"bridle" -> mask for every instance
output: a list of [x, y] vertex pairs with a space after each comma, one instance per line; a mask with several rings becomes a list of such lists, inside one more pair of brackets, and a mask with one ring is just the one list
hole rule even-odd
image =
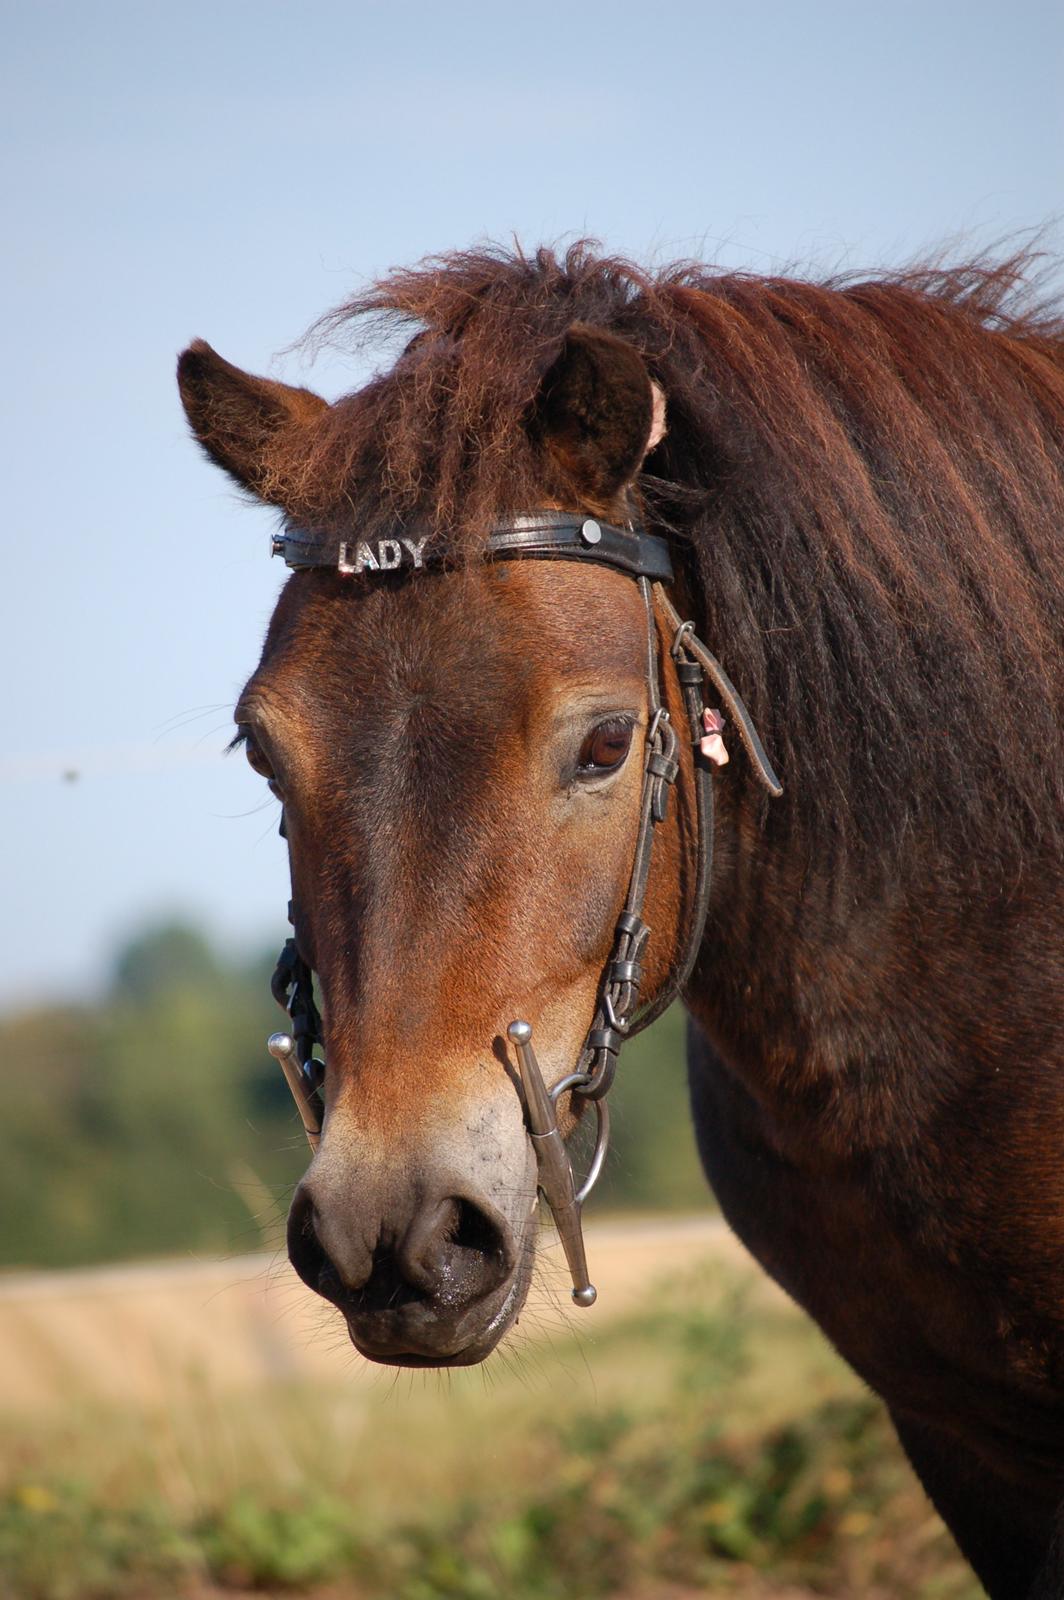
[[[597, 1007], [574, 1071], [547, 1089], [533, 1049], [531, 1024], [517, 1019], [506, 1030], [518, 1058], [529, 1133], [536, 1153], [539, 1187], [553, 1214], [573, 1280], [572, 1297], [578, 1305], [591, 1306], [597, 1294], [588, 1277], [581, 1222], [582, 1206], [602, 1171], [609, 1140], [608, 1096], [623, 1043], [658, 1018], [687, 985], [702, 942], [711, 885], [714, 815], [713, 766], [701, 750], [704, 730], [703, 683], [708, 676], [737, 729], [760, 782], [774, 798], [783, 792], [745, 707], [719, 662], [695, 635], [693, 622], [682, 620], [664, 589], [674, 576], [667, 541], [632, 523], [623, 527], [566, 512], [538, 511], [498, 522], [487, 537], [486, 560], [543, 559], [581, 561], [609, 566], [630, 576], [638, 585], [646, 614], [648, 716], [639, 820], [628, 890], [600, 985]], [[693, 743], [697, 839], [695, 888], [680, 955], [661, 991], [641, 1010], [637, 1008], [649, 930], [642, 914], [648, 886], [655, 828], [666, 816], [669, 793], [679, 774], [678, 737], [662, 700], [658, 658], [659, 634], [669, 645]], [[270, 984], [275, 998], [291, 1019], [291, 1033], [273, 1033], [267, 1046], [284, 1071], [312, 1148], [316, 1151], [324, 1126], [324, 1060], [313, 1052], [323, 1044], [321, 1019], [314, 999], [312, 972], [290, 937], [281, 952]], [[346, 578], [442, 564], [419, 530], [373, 541], [341, 540], [287, 529], [274, 537], [271, 550], [295, 570], [325, 567]], [[587, 1174], [578, 1188], [557, 1120], [557, 1104], [566, 1092], [592, 1102], [597, 1120], [595, 1148]]]

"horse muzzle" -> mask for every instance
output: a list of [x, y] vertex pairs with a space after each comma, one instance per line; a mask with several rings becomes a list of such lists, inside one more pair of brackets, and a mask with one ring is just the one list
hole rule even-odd
[[471, 1364], [484, 1358], [504, 1334], [522, 1306], [532, 1267], [532, 1227], [518, 1228], [484, 1195], [473, 1196], [469, 1185], [452, 1176], [420, 1174], [416, 1183], [405, 1183], [396, 1173], [378, 1169], [378, 1180], [349, 1181], [350, 1167], [331, 1163], [324, 1148], [297, 1190], [288, 1219], [288, 1248], [291, 1262], [304, 1283], [341, 1309], [354, 1346], [369, 1359], [390, 1364], [418, 1366]]

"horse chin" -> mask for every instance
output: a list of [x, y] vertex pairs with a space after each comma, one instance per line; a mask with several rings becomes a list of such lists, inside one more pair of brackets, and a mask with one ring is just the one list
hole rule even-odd
[[[477, 1365], [491, 1355], [516, 1321], [527, 1298], [534, 1262], [534, 1252], [530, 1247], [523, 1254], [507, 1286], [479, 1308], [469, 1308], [454, 1321], [426, 1306], [378, 1314], [372, 1321], [344, 1310], [349, 1337], [356, 1350], [367, 1360], [388, 1366], [427, 1369], [454, 1368]], [[477, 1327], [476, 1310], [487, 1319]]]

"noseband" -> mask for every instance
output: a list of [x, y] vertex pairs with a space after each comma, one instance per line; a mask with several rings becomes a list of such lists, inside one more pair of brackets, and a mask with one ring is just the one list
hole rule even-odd
[[[640, 811], [629, 887], [600, 984], [597, 1008], [574, 1071], [547, 1089], [533, 1049], [531, 1024], [515, 1019], [506, 1030], [518, 1058], [528, 1129], [537, 1157], [539, 1187], [553, 1214], [573, 1280], [573, 1300], [584, 1307], [593, 1304], [597, 1292], [589, 1280], [582, 1235], [581, 1208], [602, 1170], [609, 1139], [608, 1094], [623, 1043], [657, 1019], [685, 987], [700, 949], [710, 893], [713, 839], [713, 766], [702, 750], [704, 731], [703, 683], [708, 676], [737, 729], [760, 782], [774, 798], [783, 792], [741, 699], [721, 666], [674, 608], [663, 587], [673, 578], [668, 542], [634, 525], [621, 527], [563, 512], [540, 511], [499, 522], [487, 537], [487, 560], [544, 559], [579, 561], [609, 566], [630, 576], [639, 587], [646, 615], [648, 716]], [[669, 645], [692, 739], [698, 840], [695, 890], [680, 955], [661, 991], [641, 1010], [638, 1001], [649, 929], [642, 916], [649, 879], [655, 827], [666, 817], [669, 792], [680, 771], [677, 736], [662, 700], [658, 663], [658, 630]], [[290, 938], [283, 948], [272, 979], [272, 993], [291, 1019], [291, 1033], [273, 1033], [267, 1046], [284, 1070], [312, 1149], [318, 1149], [325, 1113], [322, 1092], [326, 1063], [313, 1052], [323, 1041], [311, 970]], [[417, 534], [373, 541], [330, 540], [298, 531], [284, 531], [274, 537], [272, 548], [293, 569], [325, 568], [347, 577], [439, 565], [429, 549], [430, 539]], [[557, 1104], [566, 1092], [593, 1102], [597, 1121], [596, 1145], [587, 1176], [578, 1188], [557, 1122]]]

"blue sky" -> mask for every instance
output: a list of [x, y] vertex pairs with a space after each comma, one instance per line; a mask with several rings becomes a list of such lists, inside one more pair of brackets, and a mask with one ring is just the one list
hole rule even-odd
[[177, 349], [199, 333], [237, 363], [339, 394], [365, 376], [356, 359], [278, 356], [318, 314], [382, 269], [489, 236], [535, 243], [592, 233], [614, 250], [660, 261], [687, 255], [760, 270], [894, 264], [954, 239], [968, 252], [1006, 234], [1050, 224], [1059, 249], [1064, 198], [1064, 13], [1058, 4], [912, 3], [612, 4], [343, 4], [330, 0], [186, 0], [179, 6], [7, 2], [0, 78], [4, 203], [6, 613], [0, 829], [5, 859], [0, 1004], [93, 988], [115, 939], [148, 915], [181, 909], [235, 944], [280, 937], [288, 885], [274, 808], [240, 760], [222, 761], [231, 701], [251, 667], [281, 576], [265, 555], [271, 514], [244, 505], [188, 443], [171, 375]]

